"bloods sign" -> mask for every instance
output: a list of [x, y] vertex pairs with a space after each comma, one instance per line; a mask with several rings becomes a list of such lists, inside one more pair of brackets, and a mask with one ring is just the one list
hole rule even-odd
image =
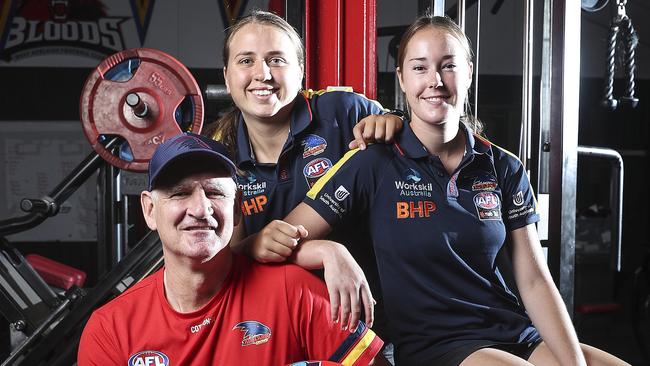
[[101, 59], [125, 48], [124, 44], [122, 26], [129, 18], [119, 16], [109, 16], [106, 12], [107, 7], [102, 0], [81, 0], [19, 1], [7, 0], [0, 3], [0, 60], [11, 61], [46, 54], [57, 54], [82, 55], [92, 58]]

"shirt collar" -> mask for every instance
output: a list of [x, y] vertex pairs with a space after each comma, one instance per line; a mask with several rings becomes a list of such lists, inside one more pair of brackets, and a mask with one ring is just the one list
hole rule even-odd
[[[301, 92], [296, 98], [291, 114], [290, 129], [290, 133], [291, 141], [293, 141], [294, 137], [306, 129], [311, 123], [313, 115], [307, 97]], [[250, 141], [242, 114], [238, 113], [237, 130], [237, 164], [239, 165], [253, 161]]]
[[[402, 133], [398, 136], [397, 141], [398, 148], [411, 158], [418, 158], [427, 157], [429, 153], [410, 127], [410, 123], [404, 123], [404, 127]], [[465, 151], [470, 151], [474, 154], [484, 154], [489, 152], [491, 144], [485, 139], [472, 133], [470, 129], [462, 122], [460, 125], [460, 130], [465, 134], [466, 140], [466, 146]]]
[[460, 127], [465, 131], [466, 135], [466, 151], [471, 151], [475, 154], [485, 154], [490, 151], [491, 143], [487, 140], [479, 135], [474, 134], [463, 122]]

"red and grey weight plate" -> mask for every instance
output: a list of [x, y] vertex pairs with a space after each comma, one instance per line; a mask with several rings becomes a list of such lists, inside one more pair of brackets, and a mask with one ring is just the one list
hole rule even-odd
[[[189, 71], [183, 64], [171, 56], [159, 50], [142, 48], [126, 50], [115, 54], [102, 61], [86, 80], [80, 100], [80, 114], [84, 132], [94, 150], [109, 163], [121, 169], [144, 172], [148, 169], [148, 163], [157, 146], [169, 138], [185, 131], [199, 133], [202, 127], [204, 110], [202, 96], [198, 85]], [[119, 136], [125, 140], [118, 152], [113, 153], [105, 148], [102, 142], [111, 136]]]

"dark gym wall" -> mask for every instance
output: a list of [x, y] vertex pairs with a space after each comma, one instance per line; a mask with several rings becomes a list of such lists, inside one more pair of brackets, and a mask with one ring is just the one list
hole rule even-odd
[[[599, 104], [602, 93], [606, 34], [613, 12], [612, 8], [596, 13], [582, 13], [582, 68], [580, 104], [579, 137], [579, 144], [614, 148], [622, 153], [626, 169], [623, 236], [624, 242], [623, 262], [624, 276], [629, 276], [641, 263], [649, 246], [649, 215], [650, 197], [647, 193], [649, 140], [650, 106], [650, 69], [649, 44], [650, 34], [646, 20], [650, 15], [650, 6], [646, 0], [628, 0], [628, 13], [635, 22], [640, 39], [637, 55], [637, 74], [636, 95], [641, 101], [637, 109], [611, 112], [602, 109]], [[523, 12], [521, 1], [505, 1], [494, 14], [493, 1], [483, 2], [479, 91], [479, 116], [486, 125], [486, 135], [496, 143], [512, 151], [517, 151], [521, 116], [521, 59]], [[92, 68], [56, 67], [3, 67], [0, 62], [0, 132], [5, 121], [75, 121], [79, 119], [78, 100], [84, 81]], [[20, 248], [27, 253], [35, 251], [85, 270], [89, 274], [88, 283], [92, 286], [97, 276], [93, 263], [97, 255], [94, 243], [80, 242], [20, 243]], [[593, 203], [607, 208], [609, 191], [606, 165], [581, 164], [579, 159], [577, 210], [584, 213]], [[413, 20], [417, 11], [417, 1], [377, 0], [378, 27], [406, 25]], [[378, 93], [380, 101], [387, 107], [393, 106], [394, 84], [394, 62], [388, 54], [388, 38], [378, 40]], [[223, 83], [222, 73], [215, 61], [215, 67], [188, 65], [203, 91], [207, 84]], [[171, 48], [181, 52], [188, 52], [188, 47], [177, 37], [171, 37], [168, 43], [163, 41], [145, 45], [162, 49]], [[165, 5], [171, 10], [164, 19], [177, 15], [173, 11], [179, 11], [179, 18], [197, 19], [195, 12], [189, 17], [182, 0]], [[192, 21], [197, 41], [221, 30], [211, 25], [208, 30], [200, 28], [201, 20]], [[226, 105], [206, 100], [206, 121], [213, 120]], [[221, 45], [215, 45], [209, 50], [210, 59], [219, 60]], [[473, 30], [476, 23], [473, 9], [468, 9], [468, 29]], [[536, 33], [541, 30], [541, 10], [536, 9]], [[218, 17], [218, 12], [210, 14], [197, 14], [205, 18]], [[617, 79], [615, 88], [619, 92], [623, 87], [621, 79]]]

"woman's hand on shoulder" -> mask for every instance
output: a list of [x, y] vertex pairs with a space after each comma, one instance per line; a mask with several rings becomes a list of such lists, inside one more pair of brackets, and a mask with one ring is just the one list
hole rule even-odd
[[259, 232], [252, 237], [247, 249], [249, 256], [261, 263], [280, 262], [284, 261], [293, 254], [293, 250], [297, 247], [299, 240], [307, 237], [308, 233], [306, 229], [301, 225], [293, 225], [281, 220], [274, 220], [268, 224]]
[[388, 114], [376, 115], [371, 115], [367, 116], [361, 120], [354, 126], [353, 131], [355, 139], [349, 143], [349, 149], [359, 148], [360, 150], [364, 150], [368, 143], [376, 142], [381, 143], [390, 143], [393, 141], [395, 134], [403, 129], [403, 122], [402, 118], [394, 114], [386, 113]]

